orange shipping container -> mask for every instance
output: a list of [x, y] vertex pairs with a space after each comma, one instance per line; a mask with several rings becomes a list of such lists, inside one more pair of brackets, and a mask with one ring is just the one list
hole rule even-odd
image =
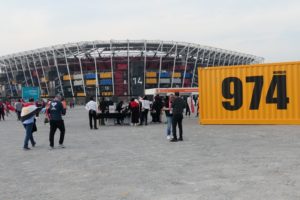
[[277, 63], [240, 66], [217, 67], [211, 68], [201, 68], [198, 70], [199, 78], [199, 91], [200, 123], [203, 124], [300, 124], [300, 112], [299, 108], [300, 98], [300, 91], [298, 86], [300, 85], [300, 62], [290, 62], [288, 63]]

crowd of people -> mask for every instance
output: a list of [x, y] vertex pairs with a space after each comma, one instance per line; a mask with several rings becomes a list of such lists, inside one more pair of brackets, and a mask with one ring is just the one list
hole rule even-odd
[[[126, 116], [130, 117], [130, 124], [133, 126], [137, 126], [148, 125], [149, 121], [148, 120], [149, 112], [153, 120], [149, 123], [162, 123], [162, 117], [164, 112], [167, 120], [167, 126], [166, 131], [167, 139], [172, 142], [179, 141], [183, 141], [182, 132], [183, 134], [182, 125], [183, 113], [184, 109], [187, 110], [186, 116], [189, 111], [189, 116], [196, 111], [194, 99], [191, 96], [184, 99], [179, 96], [179, 92], [174, 94], [170, 94], [163, 98], [158, 95], [155, 96], [153, 102], [149, 100], [147, 96], [135, 98], [133, 98], [127, 103], [121, 101], [116, 104], [114, 112], [121, 114], [116, 116], [116, 120], [117, 124], [123, 124], [124, 119]], [[107, 114], [110, 112], [109, 106], [114, 104], [113, 103], [102, 98], [98, 107], [95, 98], [91, 97], [89, 102], [86, 104], [86, 108], [88, 111], [90, 129], [98, 129], [97, 126], [98, 114], [104, 113]], [[99, 120], [99, 125], [104, 125], [106, 120], [102, 116]], [[179, 129], [179, 138], [176, 134], [176, 129], [177, 125]]]
[[[135, 98], [133, 98], [128, 102], [121, 101], [116, 104], [114, 112], [120, 114], [121, 117], [116, 117], [117, 124], [122, 125], [125, 117], [130, 118], [130, 124], [133, 126], [146, 126], [150, 123], [162, 123], [163, 112], [166, 117], [166, 138], [172, 142], [183, 141], [183, 131], [182, 124], [184, 108], [186, 111], [186, 115], [194, 112], [195, 103], [191, 97], [185, 98], [180, 97], [178, 92], [174, 94], [170, 94], [163, 98], [158, 95], [154, 97], [153, 101], [150, 101], [147, 96]], [[11, 114], [10, 111], [15, 112], [17, 116], [17, 120], [21, 121], [25, 131], [25, 136], [23, 146], [23, 150], [30, 150], [29, 143], [30, 141], [32, 147], [35, 147], [36, 143], [33, 136], [33, 132], [37, 132], [36, 119], [40, 112], [45, 114], [45, 118], [44, 122], [50, 124], [49, 137], [49, 149], [54, 149], [54, 138], [57, 128], [60, 132], [58, 148], [65, 148], [64, 144], [65, 128], [63, 117], [66, 113], [67, 108], [67, 104], [64, 98], [58, 94], [54, 99], [42, 100], [35, 102], [32, 98], [27, 102], [21, 99], [11, 102], [7, 101], [5, 102], [0, 101], [0, 119], [5, 120], [5, 115]], [[98, 117], [99, 114], [109, 114], [111, 110], [110, 107], [114, 105], [113, 101], [108, 101], [102, 98], [98, 106], [93, 96], [91, 97], [85, 107], [88, 111], [89, 125], [91, 129], [98, 129], [98, 125], [105, 125], [105, 121], [104, 117]], [[75, 100], [71, 100], [69, 105], [73, 109], [75, 105]], [[148, 118], [149, 114], [152, 118], [151, 122], [149, 122]], [[178, 125], [179, 133], [178, 138], [176, 131]]]

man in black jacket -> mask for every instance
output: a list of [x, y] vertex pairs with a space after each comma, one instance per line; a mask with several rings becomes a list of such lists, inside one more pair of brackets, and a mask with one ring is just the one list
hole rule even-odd
[[[173, 115], [172, 126], [173, 137], [170, 141], [172, 142], [183, 141], [183, 140], [182, 133], [183, 135], [182, 124], [183, 114], [182, 114], [185, 107], [185, 103], [183, 99], [180, 97], [179, 96], [179, 92], [175, 92], [175, 98], [172, 103], [172, 111]], [[178, 123], [179, 131], [179, 137], [177, 141], [176, 128], [176, 127]]]
[[50, 106], [48, 111], [50, 119], [50, 132], [49, 137], [50, 145], [50, 149], [53, 149], [54, 147], [54, 136], [57, 129], [57, 127], [60, 131], [59, 147], [61, 148], [65, 148], [65, 146], [63, 145], [65, 133], [65, 128], [64, 121], [61, 116], [66, 114], [66, 109], [63, 105], [61, 101], [62, 97], [58, 94], [52, 102], [51, 100]]

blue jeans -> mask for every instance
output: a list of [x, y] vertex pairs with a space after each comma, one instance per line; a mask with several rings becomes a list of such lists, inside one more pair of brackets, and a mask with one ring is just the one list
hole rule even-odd
[[33, 138], [32, 131], [34, 123], [29, 123], [31, 124], [24, 124], [24, 129], [25, 127], [26, 133], [24, 143], [23, 149], [24, 148], [28, 148], [28, 143], [30, 139], [31, 144], [34, 145], [35, 143], [34, 139]]
[[174, 117], [170, 116], [166, 116], [167, 122], [167, 136], [170, 136], [171, 135], [172, 123], [172, 118]]

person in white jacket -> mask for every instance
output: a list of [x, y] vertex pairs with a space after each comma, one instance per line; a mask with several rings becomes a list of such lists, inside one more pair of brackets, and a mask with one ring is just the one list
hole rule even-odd
[[98, 129], [97, 126], [97, 103], [95, 102], [93, 97], [90, 97], [90, 101], [87, 103], [85, 108], [89, 111], [89, 119], [90, 129], [93, 129], [93, 125], [92, 121], [94, 121], [94, 129]]

